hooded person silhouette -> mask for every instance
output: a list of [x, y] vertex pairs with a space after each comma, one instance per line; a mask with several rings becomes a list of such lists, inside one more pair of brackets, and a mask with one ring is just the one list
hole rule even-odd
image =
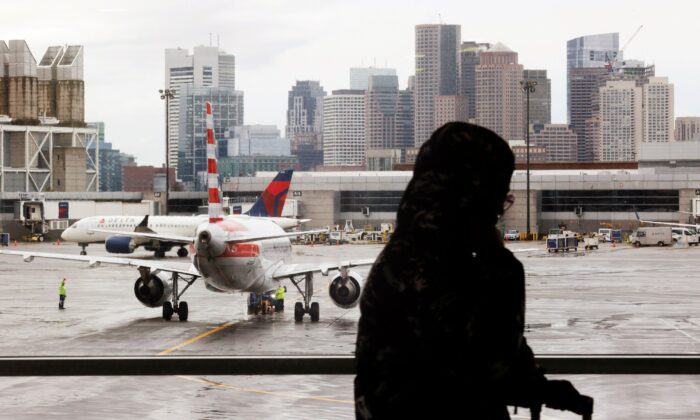
[[513, 198], [508, 194], [515, 158], [506, 142], [491, 130], [465, 123], [448, 123], [437, 130], [421, 148], [416, 160], [413, 176], [404, 193], [398, 209], [396, 230], [372, 268], [360, 301], [361, 312], [356, 347], [355, 401], [357, 418], [443, 418], [458, 409], [458, 418], [489, 419], [509, 419], [507, 405], [534, 406], [545, 403], [554, 408], [566, 409], [583, 398], [568, 381], [548, 381], [535, 363], [533, 354], [524, 337], [525, 287], [523, 265], [505, 248], [495, 224]]

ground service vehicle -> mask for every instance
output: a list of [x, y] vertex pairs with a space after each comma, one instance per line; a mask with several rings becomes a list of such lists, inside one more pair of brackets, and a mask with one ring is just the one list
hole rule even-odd
[[672, 232], [670, 227], [638, 227], [630, 237], [630, 242], [636, 247], [652, 245], [662, 246], [671, 245], [673, 242]]
[[700, 245], [700, 236], [695, 230], [687, 228], [679, 227], [673, 227], [672, 230], [672, 234], [673, 242], [685, 242], [689, 245], [693, 245], [696, 246]]
[[520, 234], [518, 230], [507, 230], [505, 234], [504, 235], [504, 240], [518, 240], [520, 236]]

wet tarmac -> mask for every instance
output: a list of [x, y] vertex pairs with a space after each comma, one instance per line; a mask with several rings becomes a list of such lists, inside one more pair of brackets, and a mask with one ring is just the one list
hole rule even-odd
[[[301, 297], [289, 283], [285, 312], [263, 317], [246, 315], [246, 296], [211, 293], [198, 281], [184, 294], [190, 308], [189, 322], [162, 321], [159, 309], [144, 308], [133, 296], [133, 284], [139, 273], [133, 268], [108, 266], [92, 269], [81, 263], [37, 259], [28, 264], [16, 257], [0, 256], [0, 356], [231, 355], [349, 355], [353, 351], [359, 309], [343, 310], [332, 305], [327, 293], [328, 278], [316, 276], [315, 295], [321, 307], [321, 322], [295, 324], [291, 307]], [[537, 354], [581, 353], [586, 354], [699, 353], [700, 345], [700, 288], [697, 275], [700, 249], [606, 247], [596, 251], [547, 255], [544, 251], [517, 253], [527, 271], [527, 338]], [[353, 418], [352, 376], [309, 376], [133, 377], [88, 377], [0, 378], [1, 418], [133, 418], [135, 413], [146, 419], [289, 418]], [[700, 419], [699, 376], [623, 376], [587, 375], [571, 377], [582, 392], [596, 397], [596, 419]], [[335, 261], [376, 256], [382, 247], [373, 245], [316, 246], [294, 246], [294, 262]], [[80, 248], [70, 244], [20, 244], [19, 249], [77, 254]], [[67, 278], [68, 297], [65, 311], [58, 310], [58, 283], [63, 276]], [[545, 409], [542, 419], [571, 419], [579, 417]], [[100, 246], [90, 246], [89, 254], [105, 254]], [[532, 248], [534, 244], [514, 243], [509, 248]], [[134, 256], [149, 258], [149, 253], [137, 252]], [[530, 418], [522, 412], [513, 418]], [[169, 257], [180, 264], [184, 259]]]

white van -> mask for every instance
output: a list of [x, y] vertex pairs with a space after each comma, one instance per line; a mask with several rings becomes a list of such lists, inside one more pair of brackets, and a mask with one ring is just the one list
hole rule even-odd
[[608, 228], [600, 228], [598, 231], [598, 236], [600, 241], [603, 242], [611, 242], [611, 233], [612, 229]]
[[639, 247], [649, 245], [655, 245], [662, 246], [671, 245], [673, 242], [671, 227], [640, 227], [634, 231], [630, 237], [630, 241], [635, 247]]
[[693, 229], [682, 227], [672, 227], [672, 237], [674, 242], [686, 242], [690, 245], [694, 245], [696, 246], [700, 245], [700, 235]]

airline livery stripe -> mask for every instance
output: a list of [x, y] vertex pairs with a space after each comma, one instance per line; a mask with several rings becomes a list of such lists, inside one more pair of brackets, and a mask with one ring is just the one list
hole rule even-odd
[[216, 160], [216, 148], [214, 141], [213, 120], [211, 103], [207, 100], [206, 105], [207, 136], [208, 136], [207, 152], [208, 164], [207, 162], [208, 172], [208, 191], [209, 205], [208, 214], [210, 223], [215, 223], [222, 220], [222, 210], [219, 197], [218, 180]]
[[219, 198], [218, 189], [214, 188], [209, 188], [208, 191], [208, 202], [210, 206], [213, 204], [219, 203]]

